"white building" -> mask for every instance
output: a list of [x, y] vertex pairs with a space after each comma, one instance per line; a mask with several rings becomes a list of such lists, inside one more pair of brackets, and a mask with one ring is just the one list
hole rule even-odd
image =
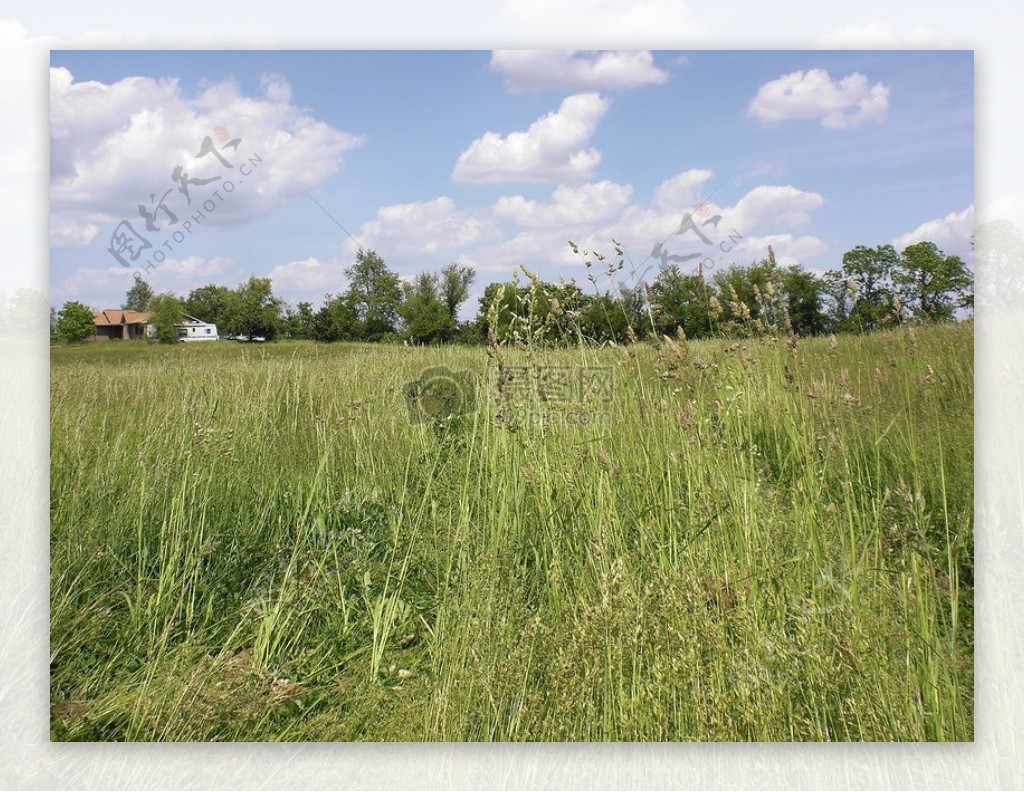
[[[177, 325], [179, 339], [183, 341], [214, 341], [219, 340], [216, 324], [204, 322], [187, 314]], [[150, 322], [146, 327], [146, 337], [153, 337], [155, 333], [155, 326]]]
[[184, 341], [213, 341], [218, 340], [218, 332], [215, 324], [204, 322], [191, 316], [186, 315], [181, 323], [177, 323], [179, 338]]

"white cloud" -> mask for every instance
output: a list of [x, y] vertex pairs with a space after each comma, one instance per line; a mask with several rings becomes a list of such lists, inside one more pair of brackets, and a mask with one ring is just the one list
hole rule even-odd
[[772, 227], [779, 228], [790, 228], [802, 226], [811, 221], [810, 213], [820, 208], [824, 203], [823, 197], [817, 193], [803, 191], [791, 186], [777, 186], [763, 185], [754, 188], [744, 195], [730, 212], [732, 223], [738, 228], [753, 231]]
[[522, 196], [505, 196], [498, 199], [492, 210], [495, 219], [521, 226], [536, 227], [561, 227], [567, 224], [597, 224], [611, 220], [627, 206], [633, 191], [630, 185], [621, 185], [607, 180], [597, 183], [589, 183], [578, 186], [561, 185], [554, 191], [551, 202], [543, 203], [527, 199]]
[[62, 214], [51, 215], [50, 222], [50, 238], [52, 247], [87, 247], [100, 231], [100, 227], [86, 218]]
[[[123, 302], [123, 297], [133, 284], [133, 271], [115, 264], [108, 267], [81, 267], [65, 278], [55, 278], [51, 290], [51, 303], [59, 305], [68, 300], [78, 300], [99, 310], [117, 307]], [[214, 281], [231, 286], [243, 279], [234, 260], [229, 257], [204, 258], [196, 255], [184, 258], [167, 258], [161, 265], [143, 273], [143, 277], [156, 292], [172, 292], [184, 296], [194, 288]], [[112, 300], [110, 295], [122, 295]]]
[[774, 251], [778, 265], [785, 267], [798, 264], [802, 265], [809, 259], [827, 252], [829, 246], [822, 240], [813, 236], [803, 236], [795, 237], [788, 233], [759, 236], [744, 236], [729, 252], [729, 262], [745, 266], [754, 261], [766, 258], [769, 244]]
[[650, 51], [609, 51], [593, 53], [581, 53], [574, 51], [537, 50], [497, 50], [492, 53], [490, 67], [504, 75], [506, 88], [514, 93], [538, 92], [554, 89], [565, 89], [577, 91], [634, 88], [650, 84], [661, 84], [668, 80], [668, 73], [656, 67]]
[[[76, 81], [66, 68], [51, 68], [51, 211], [61, 216], [60, 231], [51, 242], [56, 245], [83, 240], [89, 225], [104, 222], [113, 227], [121, 219], [129, 219], [139, 230], [146, 227], [138, 208], [141, 203], [152, 211], [165, 194], [168, 209], [181, 223], [220, 187], [224, 201], [202, 221], [206, 226], [239, 224], [261, 216], [330, 177], [340, 166], [343, 154], [361, 144], [358, 136], [334, 129], [291, 104], [291, 87], [280, 77], [266, 74], [261, 80], [263, 97], [244, 96], [234, 81], [212, 83], [194, 98], [182, 93], [177, 80], [130, 77], [108, 84], [96, 81]], [[190, 204], [171, 173], [181, 165], [190, 179], [214, 179], [209, 184], [189, 186]], [[233, 150], [215, 136], [218, 127], [242, 142]], [[157, 227], [165, 230], [174, 226], [168, 214], [158, 211]], [[203, 138], [210, 138], [216, 149], [198, 158]], [[252, 156], [261, 160], [255, 164], [245, 164]], [[226, 196], [230, 179], [234, 193]], [[242, 176], [243, 164], [251, 175]]]
[[833, 80], [825, 69], [812, 69], [806, 72], [798, 71], [784, 75], [761, 86], [749, 106], [748, 115], [766, 121], [780, 121], [790, 119], [819, 119], [823, 127], [838, 129], [855, 127], [869, 121], [879, 121], [885, 117], [889, 103], [889, 90], [881, 81], [871, 86], [867, 77], [855, 72], [839, 80]]
[[[457, 209], [453, 200], [445, 195], [429, 201], [390, 205], [379, 208], [374, 219], [363, 224], [358, 235], [360, 241], [366, 248], [386, 251], [389, 255], [412, 258], [437, 255], [447, 251], [472, 245], [486, 238], [493, 238], [496, 230], [485, 213]], [[349, 239], [346, 243], [347, 252], [355, 254], [356, 244]], [[435, 262], [424, 261], [421, 266], [428, 266]]]
[[702, 199], [706, 184], [713, 174], [710, 170], [690, 169], [679, 174], [665, 181], [658, 187], [655, 197], [655, 204], [660, 209], [681, 214]]
[[459, 157], [452, 174], [453, 180], [459, 183], [483, 184], [504, 182], [533, 183], [583, 179], [588, 177], [600, 162], [601, 154], [594, 148], [585, 148], [610, 103], [595, 92], [571, 95], [562, 101], [559, 109], [539, 118], [524, 132], [513, 132], [504, 137], [496, 132], [488, 132], [473, 142]]
[[324, 261], [314, 257], [292, 261], [275, 266], [267, 276], [272, 280], [274, 293], [292, 303], [307, 301], [316, 305], [322, 303], [325, 293], [337, 294], [342, 292], [345, 287], [344, 265], [336, 261]]
[[901, 235], [892, 241], [893, 246], [900, 252], [908, 246], [923, 241], [934, 242], [938, 248], [949, 255], [957, 255], [968, 260], [972, 256], [971, 239], [975, 229], [974, 204], [959, 212], [951, 212], [944, 217], [925, 222], [913, 230]]
[[[710, 241], [706, 246], [696, 234], [675, 235], [684, 213], [692, 209], [713, 175], [710, 170], [690, 168], [660, 183], [649, 203], [635, 202], [633, 187], [608, 181], [578, 185], [558, 185], [547, 200], [533, 200], [520, 195], [504, 195], [488, 206], [462, 209], [446, 196], [424, 202], [381, 207], [373, 220], [363, 224], [358, 235], [363, 244], [378, 251], [400, 274], [410, 274], [456, 258], [483, 273], [499, 273], [507, 278], [522, 263], [548, 277], [583, 266], [583, 258], [571, 251], [567, 240], [572, 239], [582, 248], [599, 250], [611, 257], [611, 238], [621, 241], [633, 262], [657, 270], [658, 261], [648, 257], [655, 243], [663, 242], [666, 253], [683, 255], [698, 252], [713, 259], [720, 268], [734, 262], [744, 264], [765, 257], [771, 243], [781, 264], [802, 263], [828, 250], [826, 243], [812, 235], [796, 235], [793, 230], [807, 225], [824, 202], [823, 196], [788, 185], [761, 185], [750, 190], [729, 207], [706, 202], [710, 215], [697, 221], [710, 223], [712, 215], [722, 215], [716, 225], [700, 226]], [[348, 242], [346, 256], [355, 254], [355, 243]]]

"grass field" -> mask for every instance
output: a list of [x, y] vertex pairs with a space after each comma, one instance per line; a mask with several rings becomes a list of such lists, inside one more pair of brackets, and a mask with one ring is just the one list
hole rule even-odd
[[[834, 339], [721, 341], [580, 350], [501, 350], [281, 343], [264, 345], [115, 343], [52, 348], [51, 369], [51, 736], [60, 740], [972, 740], [973, 729], [973, 323]], [[454, 419], [411, 423], [402, 386], [437, 365], [473, 373], [476, 409]], [[499, 387], [498, 365], [550, 372], [610, 371], [609, 400], [542, 400], [528, 388]]]

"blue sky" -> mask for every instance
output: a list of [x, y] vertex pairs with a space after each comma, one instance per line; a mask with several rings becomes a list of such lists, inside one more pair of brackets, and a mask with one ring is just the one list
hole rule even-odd
[[[566, 240], [608, 251], [614, 235], [637, 262], [676, 229], [683, 214], [702, 201], [744, 239], [720, 266], [762, 258], [771, 243], [779, 259], [820, 271], [837, 266], [843, 252], [858, 244], [905, 244], [927, 238], [969, 260], [974, 198], [973, 54], [969, 51], [571, 52], [54, 51], [51, 55], [51, 302], [78, 299], [98, 309], [120, 305], [133, 273], [106, 250], [121, 219], [146, 236], [137, 205], [172, 188], [167, 204], [183, 223], [188, 208], [170, 174], [180, 164], [196, 179], [229, 173], [212, 157], [194, 159], [203, 139], [220, 126], [241, 142], [227, 159], [259, 158], [234, 192], [145, 273], [155, 290], [182, 293], [211, 281], [233, 286], [252, 274], [273, 277], [275, 291], [293, 303], [340, 291], [359, 244], [375, 250], [403, 277], [457, 260], [478, 269], [474, 295], [523, 264], [549, 279], [586, 277]], [[174, 230], [158, 212], [151, 254]], [[306, 194], [312, 194], [359, 242], [350, 240]], [[671, 237], [672, 253], [689, 253], [692, 239]], [[189, 188], [197, 202], [221, 181]]]

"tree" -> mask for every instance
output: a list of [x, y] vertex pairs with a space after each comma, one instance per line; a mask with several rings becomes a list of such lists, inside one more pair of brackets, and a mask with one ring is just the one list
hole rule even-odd
[[275, 339], [281, 331], [283, 322], [281, 316], [283, 301], [273, 295], [271, 279], [267, 278], [252, 277], [239, 286], [232, 294], [225, 322], [226, 329], [229, 334], [251, 339], [261, 337], [269, 341]]
[[629, 320], [622, 302], [606, 292], [591, 298], [582, 311], [581, 331], [583, 336], [588, 339], [599, 343], [607, 342], [624, 343], [628, 340]]
[[67, 343], [79, 343], [93, 336], [95, 332], [95, 327], [93, 323], [93, 313], [91, 309], [78, 301], [65, 302], [58, 314], [55, 329], [55, 337], [60, 341]]
[[299, 302], [296, 310], [292, 310], [291, 305], [286, 309], [284, 318], [288, 336], [294, 339], [314, 339], [314, 321], [315, 317], [310, 302]]
[[232, 307], [233, 293], [231, 289], [214, 284], [210, 284], [192, 290], [184, 302], [184, 306], [186, 313], [200, 320], [217, 325], [220, 330], [224, 331], [228, 324], [228, 316]]
[[452, 335], [456, 327], [456, 319], [448, 304], [440, 298], [439, 292], [446, 282], [437, 275], [425, 272], [419, 274], [412, 283], [402, 284], [405, 298], [398, 310], [404, 324], [404, 333], [408, 339], [418, 343], [431, 343], [443, 341]]
[[153, 296], [149, 299], [148, 304], [154, 331], [154, 337], [157, 342], [166, 344], [177, 343], [180, 339], [178, 327], [185, 315], [185, 311], [181, 301], [177, 296], [171, 293], [161, 293]]
[[683, 273], [676, 264], [663, 266], [651, 286], [655, 307], [654, 313], [657, 332], [662, 335], [675, 335], [681, 326], [688, 338], [708, 337], [712, 333], [713, 325], [710, 315], [710, 298], [714, 291], [701, 275]]
[[948, 321], [953, 320], [956, 308], [969, 307], [973, 304], [973, 277], [962, 260], [956, 256], [946, 256], [934, 243], [925, 241], [909, 246], [904, 249], [899, 263], [892, 276], [895, 287], [903, 303], [921, 318], [927, 321]]
[[455, 261], [442, 268], [440, 275], [440, 298], [445, 305], [448, 312], [454, 323], [458, 321], [457, 313], [459, 306], [469, 297], [469, 289], [475, 277], [475, 272], [472, 268], [460, 265]]
[[[886, 317], [892, 315], [894, 294], [891, 276], [900, 263], [900, 258], [893, 245], [884, 245], [873, 248], [858, 246], [843, 255], [841, 270], [828, 273], [833, 286], [830, 290], [834, 296], [843, 300], [843, 307], [837, 306], [837, 313], [843, 317], [838, 329], [857, 331], [870, 330], [882, 323]], [[838, 292], [837, 287], [839, 280], [845, 285], [845, 292]]]
[[355, 310], [360, 323], [360, 337], [365, 340], [378, 340], [385, 335], [395, 332], [399, 316], [398, 310], [402, 300], [401, 282], [398, 275], [389, 270], [381, 257], [373, 251], [360, 250], [353, 265], [344, 271], [350, 282], [348, 293], [350, 304]]
[[143, 312], [148, 309], [150, 300], [154, 296], [154, 292], [148, 283], [137, 276], [133, 285], [127, 292], [125, 301], [121, 309]]
[[791, 326], [793, 332], [802, 336], [822, 335], [828, 328], [828, 318], [822, 307], [826, 283], [819, 277], [794, 265], [782, 272], [781, 279]]
[[355, 308], [351, 303], [349, 295], [343, 295], [333, 296], [327, 293], [323, 307], [313, 317], [313, 332], [312, 336], [316, 341], [330, 342], [354, 339], [359, 331], [359, 321]]

